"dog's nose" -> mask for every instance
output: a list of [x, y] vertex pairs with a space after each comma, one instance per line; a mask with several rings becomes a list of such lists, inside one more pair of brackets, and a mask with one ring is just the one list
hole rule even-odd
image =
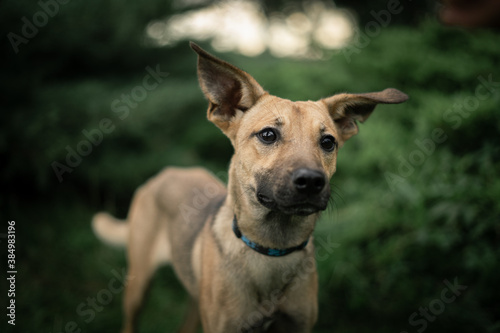
[[325, 175], [321, 172], [317, 170], [302, 168], [295, 171], [292, 176], [292, 180], [296, 190], [301, 193], [310, 195], [317, 194], [322, 191], [326, 184]]

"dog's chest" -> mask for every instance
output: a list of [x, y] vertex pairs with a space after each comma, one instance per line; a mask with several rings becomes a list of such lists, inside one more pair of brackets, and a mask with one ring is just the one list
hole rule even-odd
[[248, 261], [248, 275], [251, 288], [257, 295], [257, 299], [267, 299], [271, 297], [277, 297], [283, 294], [294, 277], [303, 260], [303, 255], [296, 253], [288, 256], [276, 258], [272, 257], [264, 257], [260, 255]]

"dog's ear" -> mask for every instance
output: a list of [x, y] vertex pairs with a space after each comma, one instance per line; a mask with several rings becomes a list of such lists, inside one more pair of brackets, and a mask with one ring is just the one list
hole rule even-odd
[[327, 106], [331, 116], [340, 132], [341, 138], [344, 142], [351, 137], [358, 133], [358, 126], [356, 121], [364, 122], [370, 116], [377, 104], [396, 104], [401, 103], [407, 100], [408, 96], [404, 93], [396, 89], [389, 88], [382, 91], [359, 94], [352, 94], [342, 93], [322, 100]]
[[198, 55], [198, 78], [202, 90], [209, 102], [209, 106], [207, 115], [209, 120], [215, 124], [225, 132], [234, 121], [237, 112], [244, 112], [253, 106], [256, 102], [265, 92], [261, 86], [247, 73], [228, 63], [215, 57], [204, 50], [191, 41], [190, 46]]

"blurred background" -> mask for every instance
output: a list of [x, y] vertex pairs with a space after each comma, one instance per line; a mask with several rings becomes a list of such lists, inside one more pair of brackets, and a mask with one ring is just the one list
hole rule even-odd
[[[496, 1], [446, 1], [444, 5], [434, 1], [387, 0], [367, 1], [253, 1], [165, 0], [121, 1], [18, 0], [0, 2], [0, 25], [2, 32], [0, 139], [1, 173], [1, 276], [7, 271], [7, 221], [16, 221], [16, 326], [7, 325], [8, 318], [2, 313], [2, 324], [8, 332], [118, 332], [120, 328], [123, 273], [126, 266], [124, 250], [107, 247], [95, 238], [89, 226], [92, 215], [101, 209], [125, 218], [134, 189], [165, 166], [203, 165], [224, 179], [232, 149], [227, 139], [204, 118], [207, 106], [196, 79], [196, 57], [187, 44], [189, 39], [252, 74], [269, 93], [293, 100], [314, 100], [340, 92], [369, 92], [395, 87], [409, 94], [411, 100], [398, 106], [381, 105], [339, 153], [338, 171], [333, 178], [335, 203], [320, 220], [315, 234], [320, 284], [318, 321], [314, 332], [408, 332], [500, 332], [500, 220], [500, 152], [498, 135], [500, 126], [500, 42]], [[170, 267], [164, 267], [155, 275], [140, 323], [140, 332], [175, 332], [185, 311], [187, 298]], [[0, 305], [7, 309], [7, 280], [0, 279]]]

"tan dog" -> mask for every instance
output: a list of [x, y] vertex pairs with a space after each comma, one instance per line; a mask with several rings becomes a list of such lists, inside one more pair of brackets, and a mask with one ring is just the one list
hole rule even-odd
[[[193, 305], [181, 332], [195, 332], [200, 314], [204, 333], [263, 332], [311, 332], [317, 317], [317, 298], [318, 286], [312, 234], [320, 212], [326, 209], [330, 196], [329, 181], [336, 169], [337, 152], [346, 140], [358, 132], [356, 121], [365, 121], [378, 103], [401, 103], [408, 99], [407, 95], [395, 89], [363, 94], [340, 94], [317, 101], [295, 102], [270, 95], [247, 73], [211, 55], [192, 42], [191, 46], [198, 55], [198, 76], [201, 87], [209, 102], [208, 119], [220, 128], [231, 141], [235, 151], [230, 164], [227, 190], [221, 182], [204, 169], [167, 168], [136, 191], [126, 224], [103, 212], [94, 216], [93, 225], [96, 234], [109, 243], [128, 245], [129, 279], [126, 289], [124, 307], [125, 312], [124, 333], [133, 332], [136, 317], [149, 281], [159, 264], [171, 263], [177, 275], [193, 300]], [[304, 270], [305, 263], [313, 268]]]

